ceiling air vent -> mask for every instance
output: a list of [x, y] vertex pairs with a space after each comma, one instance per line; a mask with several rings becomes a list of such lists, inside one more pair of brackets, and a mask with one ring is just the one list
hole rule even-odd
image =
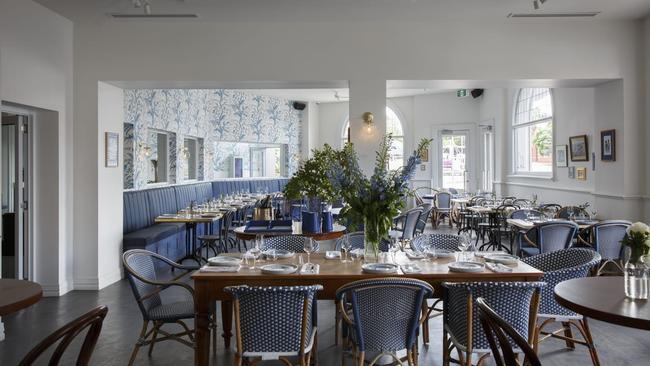
[[179, 19], [198, 18], [198, 14], [154, 14], [132, 13], [110, 13], [108, 15], [114, 18], [123, 19]]
[[595, 12], [578, 12], [556, 13], [512, 13], [508, 14], [507, 18], [585, 18], [596, 17], [600, 12], [593, 11]]

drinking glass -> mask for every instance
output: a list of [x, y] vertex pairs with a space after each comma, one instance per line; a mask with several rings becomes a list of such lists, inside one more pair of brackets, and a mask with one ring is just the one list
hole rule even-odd
[[[260, 249], [260, 253], [265, 252], [269, 252], [269, 255], [270, 253], [274, 262], [277, 258], [277, 254], [275, 250], [271, 250], [269, 251], [270, 248], [266, 248], [265, 240], [263, 235], [256, 235], [255, 242], [255, 247], [256, 247]], [[260, 258], [259, 262], [263, 262], [264, 260]]]
[[303, 248], [307, 255], [307, 264], [311, 264], [310, 259], [310, 257], [311, 253], [316, 251], [317, 245], [316, 241], [312, 238], [305, 238], [304, 243], [304, 248]]
[[261, 253], [260, 249], [259, 248], [254, 246], [254, 247], [248, 250], [245, 255], [252, 259], [253, 262], [251, 267], [248, 268], [250, 269], [256, 269], [257, 261]]
[[396, 258], [396, 254], [400, 249], [400, 247], [399, 242], [397, 238], [391, 238], [390, 240], [391, 242], [389, 247], [389, 251], [391, 256], [391, 259], [393, 264], [397, 264]]
[[347, 258], [352, 245], [350, 241], [349, 236], [347, 233], [346, 235], [344, 235], [341, 241], [341, 261], [344, 263], [350, 262], [352, 261]]
[[458, 247], [461, 253], [459, 260], [461, 261], [465, 261], [466, 257], [466, 250], [469, 248], [472, 241], [470, 236], [466, 233], [462, 233], [459, 238], [459, 245]]
[[431, 242], [432, 241], [426, 240], [422, 243], [422, 251], [423, 257], [421, 261], [426, 262], [427, 262], [431, 261], [430, 256], [432, 249], [435, 255], [435, 248]]

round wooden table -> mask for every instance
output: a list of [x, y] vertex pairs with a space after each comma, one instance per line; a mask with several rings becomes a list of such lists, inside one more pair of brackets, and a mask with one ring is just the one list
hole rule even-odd
[[285, 232], [263, 232], [249, 233], [245, 232], [245, 226], [241, 226], [237, 227], [233, 230], [237, 238], [241, 240], [253, 240], [258, 235], [270, 236], [293, 235], [298, 235], [312, 238], [317, 241], [331, 240], [336, 239], [344, 235], [346, 230], [346, 226], [335, 224], [333, 226], [333, 231], [325, 233], [304, 233], [296, 234]]
[[7, 315], [30, 306], [39, 301], [42, 297], [42, 287], [38, 284], [34, 282], [24, 280], [8, 279], [0, 279], [0, 317]]
[[645, 330], [650, 330], [650, 300], [634, 300], [626, 298], [624, 291], [624, 277], [594, 277], [573, 279], [559, 283], [554, 290], [557, 303], [586, 317], [623, 326]]

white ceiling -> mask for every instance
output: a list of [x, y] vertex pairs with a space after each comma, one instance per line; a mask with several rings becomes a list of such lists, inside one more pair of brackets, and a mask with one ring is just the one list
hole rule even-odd
[[[240, 89], [240, 90], [260, 95], [279, 97], [285, 99], [309, 102], [325, 103], [342, 102], [349, 102], [349, 90], [344, 88], [339, 89]], [[440, 89], [419, 88], [415, 89], [387, 89], [387, 97], [390, 98], [429, 94], [434, 94], [448, 92], [454, 92], [456, 89]]]
[[[362, 20], [368, 21], [407, 20], [420, 20], [425, 21], [451, 19], [456, 20], [470, 20], [505, 19], [509, 13], [534, 12], [531, 0], [299, 0], [150, 0], [152, 13], [195, 13], [199, 15], [198, 21], [240, 22], [315, 21], [339, 21]], [[639, 19], [650, 14], [650, 0], [547, 0], [537, 12], [585, 12], [598, 11], [602, 13], [595, 19]], [[107, 13], [141, 13], [143, 9], [133, 9], [132, 0], [35, 0], [73, 20], [87, 20], [99, 17], [105, 17]]]

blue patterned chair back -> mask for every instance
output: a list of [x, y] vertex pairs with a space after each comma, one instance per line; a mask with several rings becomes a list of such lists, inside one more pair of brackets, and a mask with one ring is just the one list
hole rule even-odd
[[[531, 301], [535, 292], [539, 292], [546, 285], [541, 282], [472, 282], [468, 283], [444, 283], [443, 308], [444, 327], [455, 342], [466, 349], [469, 342], [468, 335], [469, 321], [471, 317], [472, 340], [471, 348], [475, 352], [490, 352], [490, 346], [481, 327], [478, 307], [475, 300], [480, 297], [490, 304], [491, 308], [524, 337], [528, 337], [532, 329], [530, 329]], [[473, 305], [470, 317], [467, 301], [471, 299]]]
[[556, 251], [568, 248], [571, 244], [579, 228], [575, 222], [565, 221], [558, 222], [547, 222], [537, 225], [528, 231], [526, 235], [532, 231], [537, 235], [536, 243], [541, 253], [544, 253]]
[[540, 280], [544, 282], [548, 285], [543, 289], [540, 304], [539, 314], [549, 317], [555, 316], [560, 317], [580, 317], [579, 315], [561, 306], [555, 301], [554, 292], [554, 288], [558, 283], [575, 278], [587, 277], [589, 271], [600, 263], [601, 257], [597, 252], [587, 248], [570, 248], [568, 249], [546, 253], [522, 259], [523, 262], [545, 273]]
[[449, 188], [448, 190], [452, 195], [456, 195], [458, 194], [458, 190], [454, 188]]
[[[295, 235], [283, 235], [281, 236], [270, 236], [264, 238], [265, 249], [279, 249], [292, 251], [298, 253], [304, 252], [304, 246], [305, 240], [310, 240], [306, 237]], [[319, 251], [319, 245], [316, 241], [316, 247], [315, 251]]]
[[441, 209], [447, 209], [451, 208], [451, 193], [447, 192], [440, 192], [436, 194], [436, 208]]
[[574, 216], [578, 216], [587, 217], [589, 216], [588, 212], [584, 209], [580, 207], [576, 206], [565, 206], [558, 210], [556, 216], [558, 218], [565, 219], [569, 219], [570, 217], [569, 210], [573, 208], [573, 212]]
[[402, 239], [409, 239], [413, 238], [418, 221], [424, 209], [421, 207], [417, 207], [407, 211], [404, 215], [405, 218], [402, 236]]
[[515, 199], [512, 204], [517, 206], [524, 207], [529, 207], [533, 204], [532, 203], [530, 200], [526, 199]]
[[411, 241], [411, 248], [415, 251], [419, 252], [423, 251], [424, 245], [427, 242], [433, 246], [437, 249], [444, 249], [448, 250], [457, 251], [460, 240], [460, 236], [455, 234], [441, 234], [435, 233], [433, 234], [424, 234], [417, 237]]
[[410, 348], [417, 340], [417, 333], [423, 300], [433, 295], [433, 288], [426, 282], [414, 279], [400, 278], [382, 278], [353, 282], [338, 289], [336, 295], [337, 300], [351, 303], [354, 338], [358, 345], [360, 351], [392, 352]]
[[[350, 242], [351, 246], [350, 250], [359, 249], [364, 249], [365, 235], [364, 231], [359, 231], [346, 234]], [[343, 237], [339, 237], [336, 241], [335, 249], [340, 251], [342, 243]]]
[[525, 209], [519, 209], [515, 210], [510, 213], [510, 218], [513, 219], [518, 219], [522, 220], [526, 219], [527, 215], [527, 214], [533, 216], [538, 216], [542, 217], [543, 213], [537, 210]]
[[431, 213], [434, 207], [430, 204], [423, 204], [420, 206], [423, 210], [419, 216], [418, 221], [415, 228], [415, 235], [422, 234], [424, 231], [427, 223], [429, 219]]
[[[316, 317], [315, 294], [323, 288], [319, 284], [310, 286], [301, 286], [257, 287], [242, 286], [226, 287], [224, 291], [231, 294], [236, 303], [235, 308], [241, 335], [241, 351], [245, 353], [293, 353], [301, 350], [301, 343], [311, 340], [313, 328], [316, 324]], [[306, 327], [305, 339], [301, 339], [303, 326]]]
[[155, 253], [143, 250], [136, 249], [127, 251], [123, 255], [123, 261], [125, 273], [131, 287], [136, 300], [144, 318], [147, 319], [150, 310], [162, 304], [162, 300], [159, 293], [155, 292], [159, 290], [159, 286], [148, 284], [138, 279], [138, 276], [150, 281], [157, 281], [157, 276], [154, 263], [155, 258], [161, 257]]
[[599, 253], [604, 260], [617, 260], [621, 258], [622, 245], [621, 241], [626, 233], [627, 228], [632, 224], [627, 221], [611, 220], [601, 222], [590, 227], [590, 229], [593, 240], [594, 249]]

